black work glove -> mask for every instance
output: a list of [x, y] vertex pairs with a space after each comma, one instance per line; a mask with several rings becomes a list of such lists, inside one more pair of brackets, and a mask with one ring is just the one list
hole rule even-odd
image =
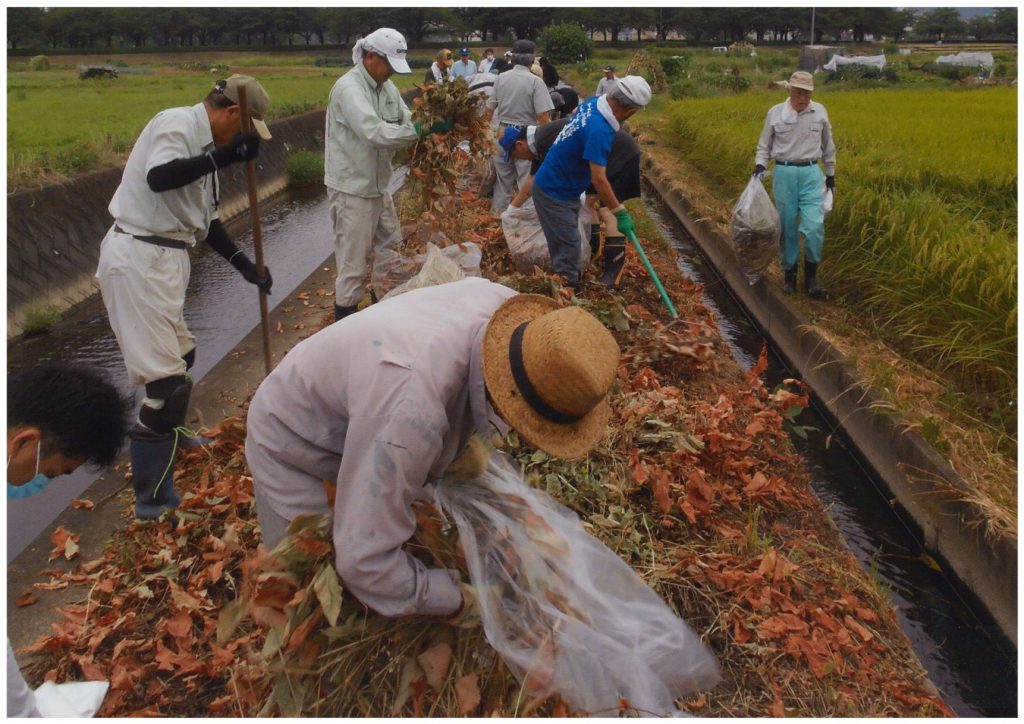
[[825, 181], [826, 188], [834, 191], [835, 185], [835, 175], [826, 176]]
[[766, 171], [766, 167], [760, 164], [757, 164], [752, 175], [757, 175], [765, 172]]
[[240, 261], [232, 262], [232, 264], [241, 274], [246, 281], [257, 286], [262, 291], [270, 295], [273, 282], [269, 268], [265, 264], [263, 277], [259, 274], [254, 263], [243, 255], [239, 255]]
[[257, 157], [259, 152], [260, 138], [257, 132], [253, 131], [248, 133], [238, 133], [228, 142], [214, 148], [210, 153], [210, 155], [219, 169], [234, 163], [247, 161]]

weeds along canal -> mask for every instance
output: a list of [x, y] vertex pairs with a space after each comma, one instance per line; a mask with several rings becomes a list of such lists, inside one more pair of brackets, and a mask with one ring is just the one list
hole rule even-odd
[[[795, 420], [800, 430], [787, 423], [791, 439], [803, 457], [812, 480], [812, 487], [855, 556], [886, 593], [917, 655], [947, 703], [960, 716], [1015, 716], [1017, 712], [1017, 652], [973, 594], [925, 550], [915, 524], [889, 502], [890, 497], [839, 433], [829, 436], [832, 426], [812, 406]], [[683, 274], [704, 286], [705, 304], [718, 312], [720, 332], [743, 370], [752, 368], [766, 340], [731, 295], [728, 288], [671, 212], [647, 194], [645, 198], [646, 209], [678, 254], [678, 265]], [[770, 389], [785, 379], [795, 376], [769, 345], [769, 365], [764, 377]]]
[[[192, 265], [184, 312], [189, 328], [196, 337], [197, 353], [192, 375], [198, 382], [260, 322], [258, 292], [205, 243], [199, 243], [190, 254]], [[274, 309], [333, 252], [333, 236], [326, 199], [320, 186], [310, 191], [285, 194], [261, 208], [261, 235], [266, 263], [275, 279], [268, 307]], [[128, 385], [123, 359], [111, 330], [101, 298], [97, 294], [66, 313], [58, 325], [50, 334], [18, 340], [8, 345], [8, 375], [39, 362], [56, 359], [84, 364], [103, 369], [124, 391], [135, 393], [136, 406], [141, 404], [142, 394]], [[17, 516], [7, 515], [7, 559], [10, 564], [54, 519], [98, 477], [99, 472], [84, 467], [34, 497], [17, 502]], [[236, 244], [253, 259], [252, 222], [246, 217], [228, 225]]]

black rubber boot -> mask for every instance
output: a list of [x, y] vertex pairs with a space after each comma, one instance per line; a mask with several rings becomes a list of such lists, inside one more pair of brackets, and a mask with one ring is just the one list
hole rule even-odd
[[805, 260], [804, 266], [805, 286], [805, 291], [810, 298], [817, 300], [821, 300], [825, 298], [825, 293], [820, 287], [816, 277], [818, 264]]
[[157, 519], [165, 510], [176, 508], [181, 501], [173, 486], [173, 480], [177, 449], [177, 439], [174, 433], [161, 435], [136, 426], [130, 433], [130, 455], [132, 466], [132, 483], [135, 494], [135, 514], [137, 518], [145, 520]]
[[790, 295], [795, 293], [797, 284], [797, 268], [795, 266], [784, 271], [784, 285], [783, 290], [785, 294]]
[[610, 288], [617, 288], [621, 280], [625, 265], [626, 251], [626, 241], [624, 237], [606, 238], [603, 253], [604, 269], [601, 283]]
[[591, 249], [591, 256], [596, 257], [599, 253], [601, 247], [600, 238], [600, 224], [592, 224], [590, 227], [590, 237], [589, 241]]
[[334, 305], [335, 315], [335, 320], [336, 322], [358, 311], [358, 305], [348, 306], [340, 306], [336, 304]]

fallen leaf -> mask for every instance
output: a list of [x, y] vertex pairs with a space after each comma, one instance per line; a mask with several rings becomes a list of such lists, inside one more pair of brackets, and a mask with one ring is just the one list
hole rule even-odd
[[455, 689], [458, 711], [459, 716], [467, 716], [479, 706], [481, 699], [477, 674], [473, 673], [464, 676], [458, 679], [455, 684]]
[[167, 632], [174, 638], [186, 638], [191, 632], [193, 623], [191, 617], [187, 611], [183, 610], [167, 620], [166, 627]]
[[93, 501], [85, 499], [73, 499], [71, 502], [71, 507], [76, 509], [93, 510], [96, 504]]
[[81, 536], [73, 534], [62, 526], [58, 526], [51, 535], [51, 542], [53, 542], [55, 547], [51, 552], [48, 560], [53, 560], [63, 555], [66, 560], [70, 560], [78, 554], [79, 550], [77, 542]]
[[440, 692], [446, 675], [452, 659], [452, 651], [449, 644], [443, 642], [433, 646], [417, 656], [417, 660], [423, 669], [427, 682], [434, 691]]
[[19, 607], [26, 607], [35, 604], [39, 599], [37, 594], [33, 590], [29, 589], [21, 593], [16, 600], [16, 605]]

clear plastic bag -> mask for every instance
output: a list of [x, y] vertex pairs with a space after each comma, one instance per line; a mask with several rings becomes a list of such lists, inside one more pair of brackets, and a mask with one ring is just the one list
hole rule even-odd
[[[551, 271], [551, 263], [546, 238], [541, 227], [532, 199], [528, 199], [520, 208], [510, 206], [501, 216], [502, 228], [510, 252], [518, 272], [528, 274], [536, 266], [546, 271]], [[581, 238], [580, 259], [580, 269], [584, 269], [589, 265], [591, 257], [590, 238], [591, 211], [585, 205], [581, 207], [578, 223]]]
[[[466, 273], [455, 259], [450, 255], [446, 255], [440, 248], [433, 244], [428, 244], [425, 260], [420, 270], [409, 280], [388, 292], [381, 300], [389, 299], [412, 290], [460, 280], [466, 277]], [[475, 264], [479, 270], [479, 259]], [[472, 243], [466, 243], [467, 248]]]
[[778, 253], [781, 230], [779, 214], [767, 192], [759, 175], [754, 175], [750, 180], [733, 209], [731, 220], [731, 235], [735, 253], [745, 277], [750, 285], [755, 284]]
[[830, 213], [833, 208], [834, 202], [834, 193], [832, 189], [826, 188], [823, 197], [823, 213], [826, 214]]
[[541, 491], [530, 488], [509, 456], [494, 451], [487, 459], [484, 473], [477, 475], [447, 473], [438, 490], [439, 502], [457, 523], [472, 582], [476, 588], [486, 637], [530, 696], [541, 697], [557, 693], [576, 711], [596, 716], [616, 716], [624, 698], [638, 715], [678, 715], [674, 699], [718, 683], [718, 664], [697, 636], [623, 560], [584, 530], [576, 514]]
[[[428, 253], [404, 256], [394, 248], [384, 247], [375, 251], [374, 260], [371, 273], [371, 284], [378, 299], [383, 299], [394, 289], [407, 283], [422, 270], [427, 260], [430, 247], [435, 245], [427, 243]], [[476, 244], [471, 242], [458, 243], [438, 249], [442, 255], [456, 263], [465, 276], [481, 276], [482, 249]]]

